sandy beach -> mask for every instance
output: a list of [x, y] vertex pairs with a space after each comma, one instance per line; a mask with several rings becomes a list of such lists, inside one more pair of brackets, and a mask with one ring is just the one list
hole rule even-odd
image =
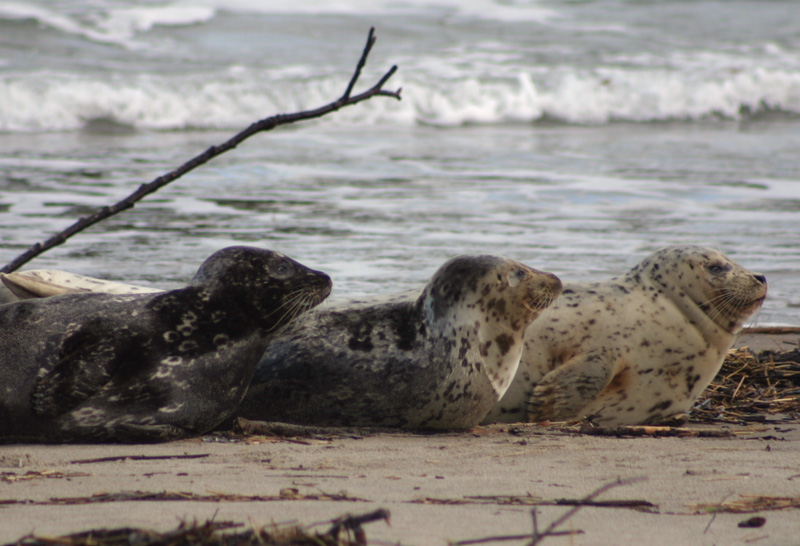
[[[770, 295], [758, 314], [762, 326], [800, 324], [798, 147], [800, 140], [800, 27], [781, 1], [720, 2], [704, 0], [543, 2], [393, 0], [289, 3], [270, 0], [146, 2], [140, 0], [0, 1], [0, 263], [8, 263], [37, 242], [114, 203], [267, 116], [319, 108], [345, 94], [362, 92], [397, 65], [386, 89], [403, 88], [401, 101], [386, 95], [310, 123], [262, 135], [39, 257], [32, 266], [167, 289], [183, 286], [210, 254], [231, 244], [276, 249], [335, 278], [335, 298], [418, 289], [444, 261], [458, 254], [498, 253], [557, 274], [563, 281], [594, 281], [619, 276], [656, 249], [673, 244], [711, 245], [769, 279]], [[542, 541], [548, 545], [800, 545], [800, 417], [795, 363], [780, 413], [753, 388], [742, 388], [738, 409], [755, 399], [753, 419], [691, 421], [684, 429], [638, 429], [600, 436], [572, 425], [491, 425], [463, 433], [328, 431], [308, 435], [220, 434], [156, 445], [0, 445], [0, 545], [78, 546], [56, 538], [82, 531], [125, 527], [169, 531], [183, 522], [230, 521], [249, 529], [279, 523], [325, 532], [334, 518], [386, 509], [392, 517], [364, 525], [369, 545], [527, 544], [526, 535], [579, 508]], [[787, 335], [756, 333], [741, 336], [737, 346], [786, 352], [798, 348], [798, 329]], [[371, 26], [380, 38], [357, 86], [345, 92]], [[119, 546], [153, 546], [140, 537]], [[718, 411], [711, 403], [693, 414]]]
[[[564, 427], [528, 425], [480, 427], [468, 433], [423, 435], [405, 433], [325, 434], [307, 437], [213, 436], [158, 445], [7, 446], [0, 448], [0, 543], [12, 543], [29, 534], [52, 537], [92, 529], [130, 526], [164, 531], [175, 528], [180, 521], [233, 521], [254, 527], [274, 523], [320, 524], [310, 529], [326, 530], [330, 520], [348, 513], [361, 514], [381, 508], [391, 511], [390, 525], [378, 520], [364, 526], [370, 544], [443, 545], [455, 541], [526, 534], [532, 531], [531, 509], [536, 505], [540, 531], [597, 488], [623, 480], [593, 500], [607, 505], [584, 506], [556, 530], [574, 533], [545, 538], [545, 544], [595, 545], [606, 544], [797, 544], [800, 471], [800, 422], [780, 416], [770, 416], [753, 426], [690, 424], [691, 436], [608, 437], [580, 434]], [[738, 345], [787, 350], [797, 342], [797, 334], [785, 336], [743, 336]], [[760, 528], [738, 526], [755, 515], [767, 519]], [[522, 539], [502, 543], [524, 544]]]

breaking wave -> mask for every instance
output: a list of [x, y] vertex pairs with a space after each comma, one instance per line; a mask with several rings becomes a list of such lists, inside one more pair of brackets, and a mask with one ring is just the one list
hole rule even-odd
[[[475, 124], [530, 123], [545, 120], [573, 124], [600, 124], [618, 121], [637, 122], [692, 121], [718, 118], [736, 120], [767, 112], [794, 116], [800, 114], [800, 73], [777, 70], [756, 69], [715, 77], [673, 72], [617, 69], [574, 71], [520, 72], [513, 78], [456, 78], [443, 81], [395, 76], [386, 88], [403, 87], [403, 101], [378, 97], [330, 116], [326, 122], [341, 124], [426, 124], [447, 127]], [[161, 130], [238, 128], [267, 116], [317, 107], [339, 98], [349, 75], [312, 77], [313, 69], [295, 71], [302, 75], [293, 78], [276, 72], [237, 67], [217, 76], [117, 75], [109, 77], [39, 71], [0, 79], [0, 128], [1, 132], [69, 130], [79, 129], [99, 119], [136, 128]], [[372, 84], [365, 76], [363, 85]]]

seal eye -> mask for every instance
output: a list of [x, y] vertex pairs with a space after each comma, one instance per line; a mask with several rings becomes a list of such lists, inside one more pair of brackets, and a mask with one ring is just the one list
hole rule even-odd
[[707, 267], [707, 270], [713, 275], [720, 275], [730, 270], [732, 268], [728, 265], [716, 264], [712, 264]]
[[284, 260], [280, 261], [272, 272], [273, 276], [283, 279], [289, 277], [293, 273], [293, 269], [291, 265], [288, 261]]
[[510, 271], [508, 274], [508, 282], [511, 287], [516, 287], [522, 280], [526, 278], [527, 272], [523, 269], [519, 269], [515, 271]]

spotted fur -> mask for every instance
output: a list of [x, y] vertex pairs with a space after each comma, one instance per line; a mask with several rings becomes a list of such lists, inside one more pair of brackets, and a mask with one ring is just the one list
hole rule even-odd
[[599, 283], [566, 283], [561, 297], [526, 331], [524, 351], [518, 371], [509, 390], [487, 417], [486, 422], [562, 420], [591, 417], [594, 423], [610, 426], [657, 422], [668, 416], [687, 411], [717, 373], [745, 320], [757, 311], [766, 296], [767, 284], [764, 276], [747, 271], [718, 251], [696, 246], [670, 246], [649, 256], [623, 276]]
[[301, 324], [289, 328], [269, 346], [238, 414], [251, 419], [332, 426], [343, 425], [368, 425], [425, 429], [463, 429], [475, 426], [507, 388], [519, 362], [525, 328], [558, 294], [562, 285], [555, 276], [528, 268], [518, 262], [494, 256], [461, 256], [448, 261], [435, 274], [422, 291], [368, 301], [354, 301], [309, 312]]
[[330, 291], [330, 278], [276, 252], [246, 247], [231, 247], [215, 253], [205, 261], [187, 288], [152, 294], [115, 295], [99, 293], [75, 293], [0, 305], [0, 441], [48, 442], [163, 441], [204, 433], [231, 415], [244, 394], [261, 355], [277, 330], [301, 313], [322, 301]]

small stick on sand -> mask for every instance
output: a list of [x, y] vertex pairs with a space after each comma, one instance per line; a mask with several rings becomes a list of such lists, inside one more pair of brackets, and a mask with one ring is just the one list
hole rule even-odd
[[569, 510], [550, 524], [540, 534], [538, 531], [538, 524], [535, 509], [532, 511], [533, 527], [533, 533], [526, 535], [515, 535], [487, 537], [479, 539], [471, 539], [460, 541], [450, 542], [450, 546], [463, 546], [490, 542], [516, 540], [531, 539], [527, 546], [534, 546], [542, 541], [549, 536], [556, 536], [576, 534], [580, 534], [584, 531], [556, 531], [556, 528], [562, 524], [570, 518], [584, 506], [591, 506], [594, 498], [615, 487], [628, 485], [649, 479], [646, 477], [642, 477], [624, 480], [618, 479], [602, 486], [589, 494], [576, 503], [574, 507]]

